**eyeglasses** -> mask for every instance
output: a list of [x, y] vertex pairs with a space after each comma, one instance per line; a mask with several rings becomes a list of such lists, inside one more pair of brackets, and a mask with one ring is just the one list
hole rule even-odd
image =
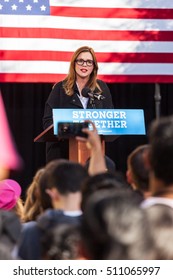
[[86, 65], [90, 67], [94, 65], [94, 61], [93, 60], [89, 60], [77, 59], [76, 62], [79, 66], [83, 66], [84, 64], [85, 62], [86, 64]]

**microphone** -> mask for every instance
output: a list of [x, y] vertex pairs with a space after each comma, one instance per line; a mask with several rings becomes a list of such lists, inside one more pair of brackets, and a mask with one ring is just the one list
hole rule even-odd
[[106, 98], [103, 96], [104, 95], [93, 93], [95, 92], [91, 92], [90, 88], [86, 87], [84, 89], [83, 87], [81, 94], [83, 95], [81, 96], [87, 97], [94, 98], [98, 100], [102, 100]]

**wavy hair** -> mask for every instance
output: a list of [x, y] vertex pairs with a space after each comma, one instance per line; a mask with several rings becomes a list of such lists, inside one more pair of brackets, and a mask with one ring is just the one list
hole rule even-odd
[[89, 80], [86, 85], [88, 87], [93, 91], [97, 88], [101, 93], [101, 90], [97, 82], [98, 63], [97, 62], [96, 56], [93, 49], [90, 47], [86, 46], [82, 46], [76, 50], [72, 56], [69, 69], [69, 72], [63, 83], [63, 87], [65, 91], [66, 94], [70, 96], [73, 95], [73, 90], [76, 79], [75, 63], [77, 58], [78, 58], [79, 54], [83, 52], [87, 52], [91, 53], [94, 63], [94, 67], [89, 79]]
[[43, 208], [41, 204], [40, 195], [39, 185], [40, 183], [40, 179], [43, 174], [45, 169], [43, 168], [39, 168], [41, 169], [38, 169], [33, 179], [33, 180], [27, 189], [26, 195], [26, 199], [24, 204], [23, 215], [22, 221], [25, 222], [36, 220], [37, 216], [43, 212]]

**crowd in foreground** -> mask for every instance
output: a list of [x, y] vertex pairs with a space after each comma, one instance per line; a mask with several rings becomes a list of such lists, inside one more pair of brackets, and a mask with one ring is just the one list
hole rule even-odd
[[146, 260], [173, 259], [173, 249], [171, 245], [173, 237], [173, 116], [154, 120], [149, 130], [148, 137], [148, 144], [137, 147], [127, 158], [127, 172], [125, 176], [114, 168], [110, 160], [104, 156], [100, 139], [95, 126], [90, 122], [93, 127], [93, 130], [83, 129], [88, 136], [87, 138], [77, 137], [76, 141], [85, 141], [90, 151], [90, 159], [86, 166], [63, 159], [53, 160], [37, 171], [26, 193], [26, 199], [22, 202], [21, 195], [21, 186], [13, 180], [3, 178], [0, 183], [0, 259], [43, 260], [76, 260], [80, 259], [101, 260]]

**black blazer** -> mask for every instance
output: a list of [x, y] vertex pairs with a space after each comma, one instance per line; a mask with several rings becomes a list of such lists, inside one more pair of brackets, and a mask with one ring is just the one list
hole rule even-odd
[[[62, 85], [63, 81], [56, 83], [52, 90], [46, 102], [45, 107], [43, 119], [43, 128], [45, 129], [53, 123], [52, 113], [52, 109], [61, 108], [68, 109], [68, 108], [72, 109], [79, 108], [79, 109], [84, 107], [83, 106], [78, 96], [79, 92], [77, 86], [74, 87], [74, 93], [72, 96], [68, 96], [65, 92]], [[102, 95], [106, 98], [102, 100], [99, 100], [95, 99], [95, 108], [98, 109], [109, 109], [113, 108], [113, 106], [111, 94], [109, 89], [105, 82], [101, 81], [102, 80], [97, 80], [97, 81], [99, 85], [102, 90]], [[87, 108], [87, 109], [91, 109], [92, 105], [90, 101], [88, 101]]]

